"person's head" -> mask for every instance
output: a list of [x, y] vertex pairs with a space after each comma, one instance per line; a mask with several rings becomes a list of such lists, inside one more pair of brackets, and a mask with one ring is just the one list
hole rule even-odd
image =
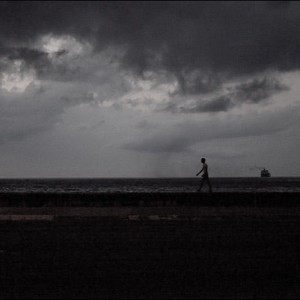
[[203, 163], [205, 163], [206, 159], [204, 158], [202, 158], [201, 161]]

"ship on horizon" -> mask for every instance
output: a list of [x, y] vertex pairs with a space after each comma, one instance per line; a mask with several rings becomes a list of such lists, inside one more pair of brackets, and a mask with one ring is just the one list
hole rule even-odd
[[264, 167], [262, 171], [261, 169], [261, 177], [271, 177], [271, 175], [269, 171], [266, 169]]

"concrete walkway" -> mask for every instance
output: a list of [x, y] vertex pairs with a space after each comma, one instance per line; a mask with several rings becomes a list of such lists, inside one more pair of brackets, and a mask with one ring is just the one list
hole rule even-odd
[[60, 220], [63, 218], [87, 219], [91, 218], [93, 219], [97, 218], [110, 217], [132, 220], [140, 220], [147, 219], [155, 221], [156, 220], [178, 220], [189, 219], [194, 220], [208, 217], [212, 218], [213, 217], [219, 218], [226, 217], [253, 217], [284, 216], [300, 216], [300, 209], [284, 208], [263, 208], [231, 207], [227, 208], [221, 207], [216, 208], [212, 207], [100, 207], [89, 208], [85, 207], [44, 207], [40, 208], [34, 207], [31, 208], [27, 207], [2, 207], [0, 210], [0, 221], [51, 221]]
[[0, 299], [171, 299], [300, 299], [300, 254], [299, 235], [300, 221], [298, 209], [218, 208], [160, 207], [76, 208], [0, 208], [0, 237]]

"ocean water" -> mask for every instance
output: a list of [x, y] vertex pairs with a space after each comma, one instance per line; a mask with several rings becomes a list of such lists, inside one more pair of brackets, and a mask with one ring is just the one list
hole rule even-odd
[[[154, 192], [158, 192], [162, 193], [167, 192], [193, 192], [197, 190], [200, 182], [200, 178], [132, 178], [107, 179], [103, 178], [65, 179], [58, 178], [56, 179], [0, 179], [0, 192], [6, 192], [33, 193], [35, 192], [50, 193], [117, 193], [121, 192], [130, 193], [145, 192], [149, 193]], [[268, 178], [261, 178], [211, 178], [212, 187], [214, 192], [280, 192], [300, 192], [300, 177]], [[207, 191], [209, 187], [203, 186], [203, 192]]]

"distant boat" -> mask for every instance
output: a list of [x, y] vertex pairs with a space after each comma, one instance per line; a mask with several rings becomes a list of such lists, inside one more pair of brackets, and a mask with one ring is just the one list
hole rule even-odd
[[263, 168], [265, 169], [261, 170], [261, 177], [271, 177], [271, 174], [270, 173], [267, 169]]

